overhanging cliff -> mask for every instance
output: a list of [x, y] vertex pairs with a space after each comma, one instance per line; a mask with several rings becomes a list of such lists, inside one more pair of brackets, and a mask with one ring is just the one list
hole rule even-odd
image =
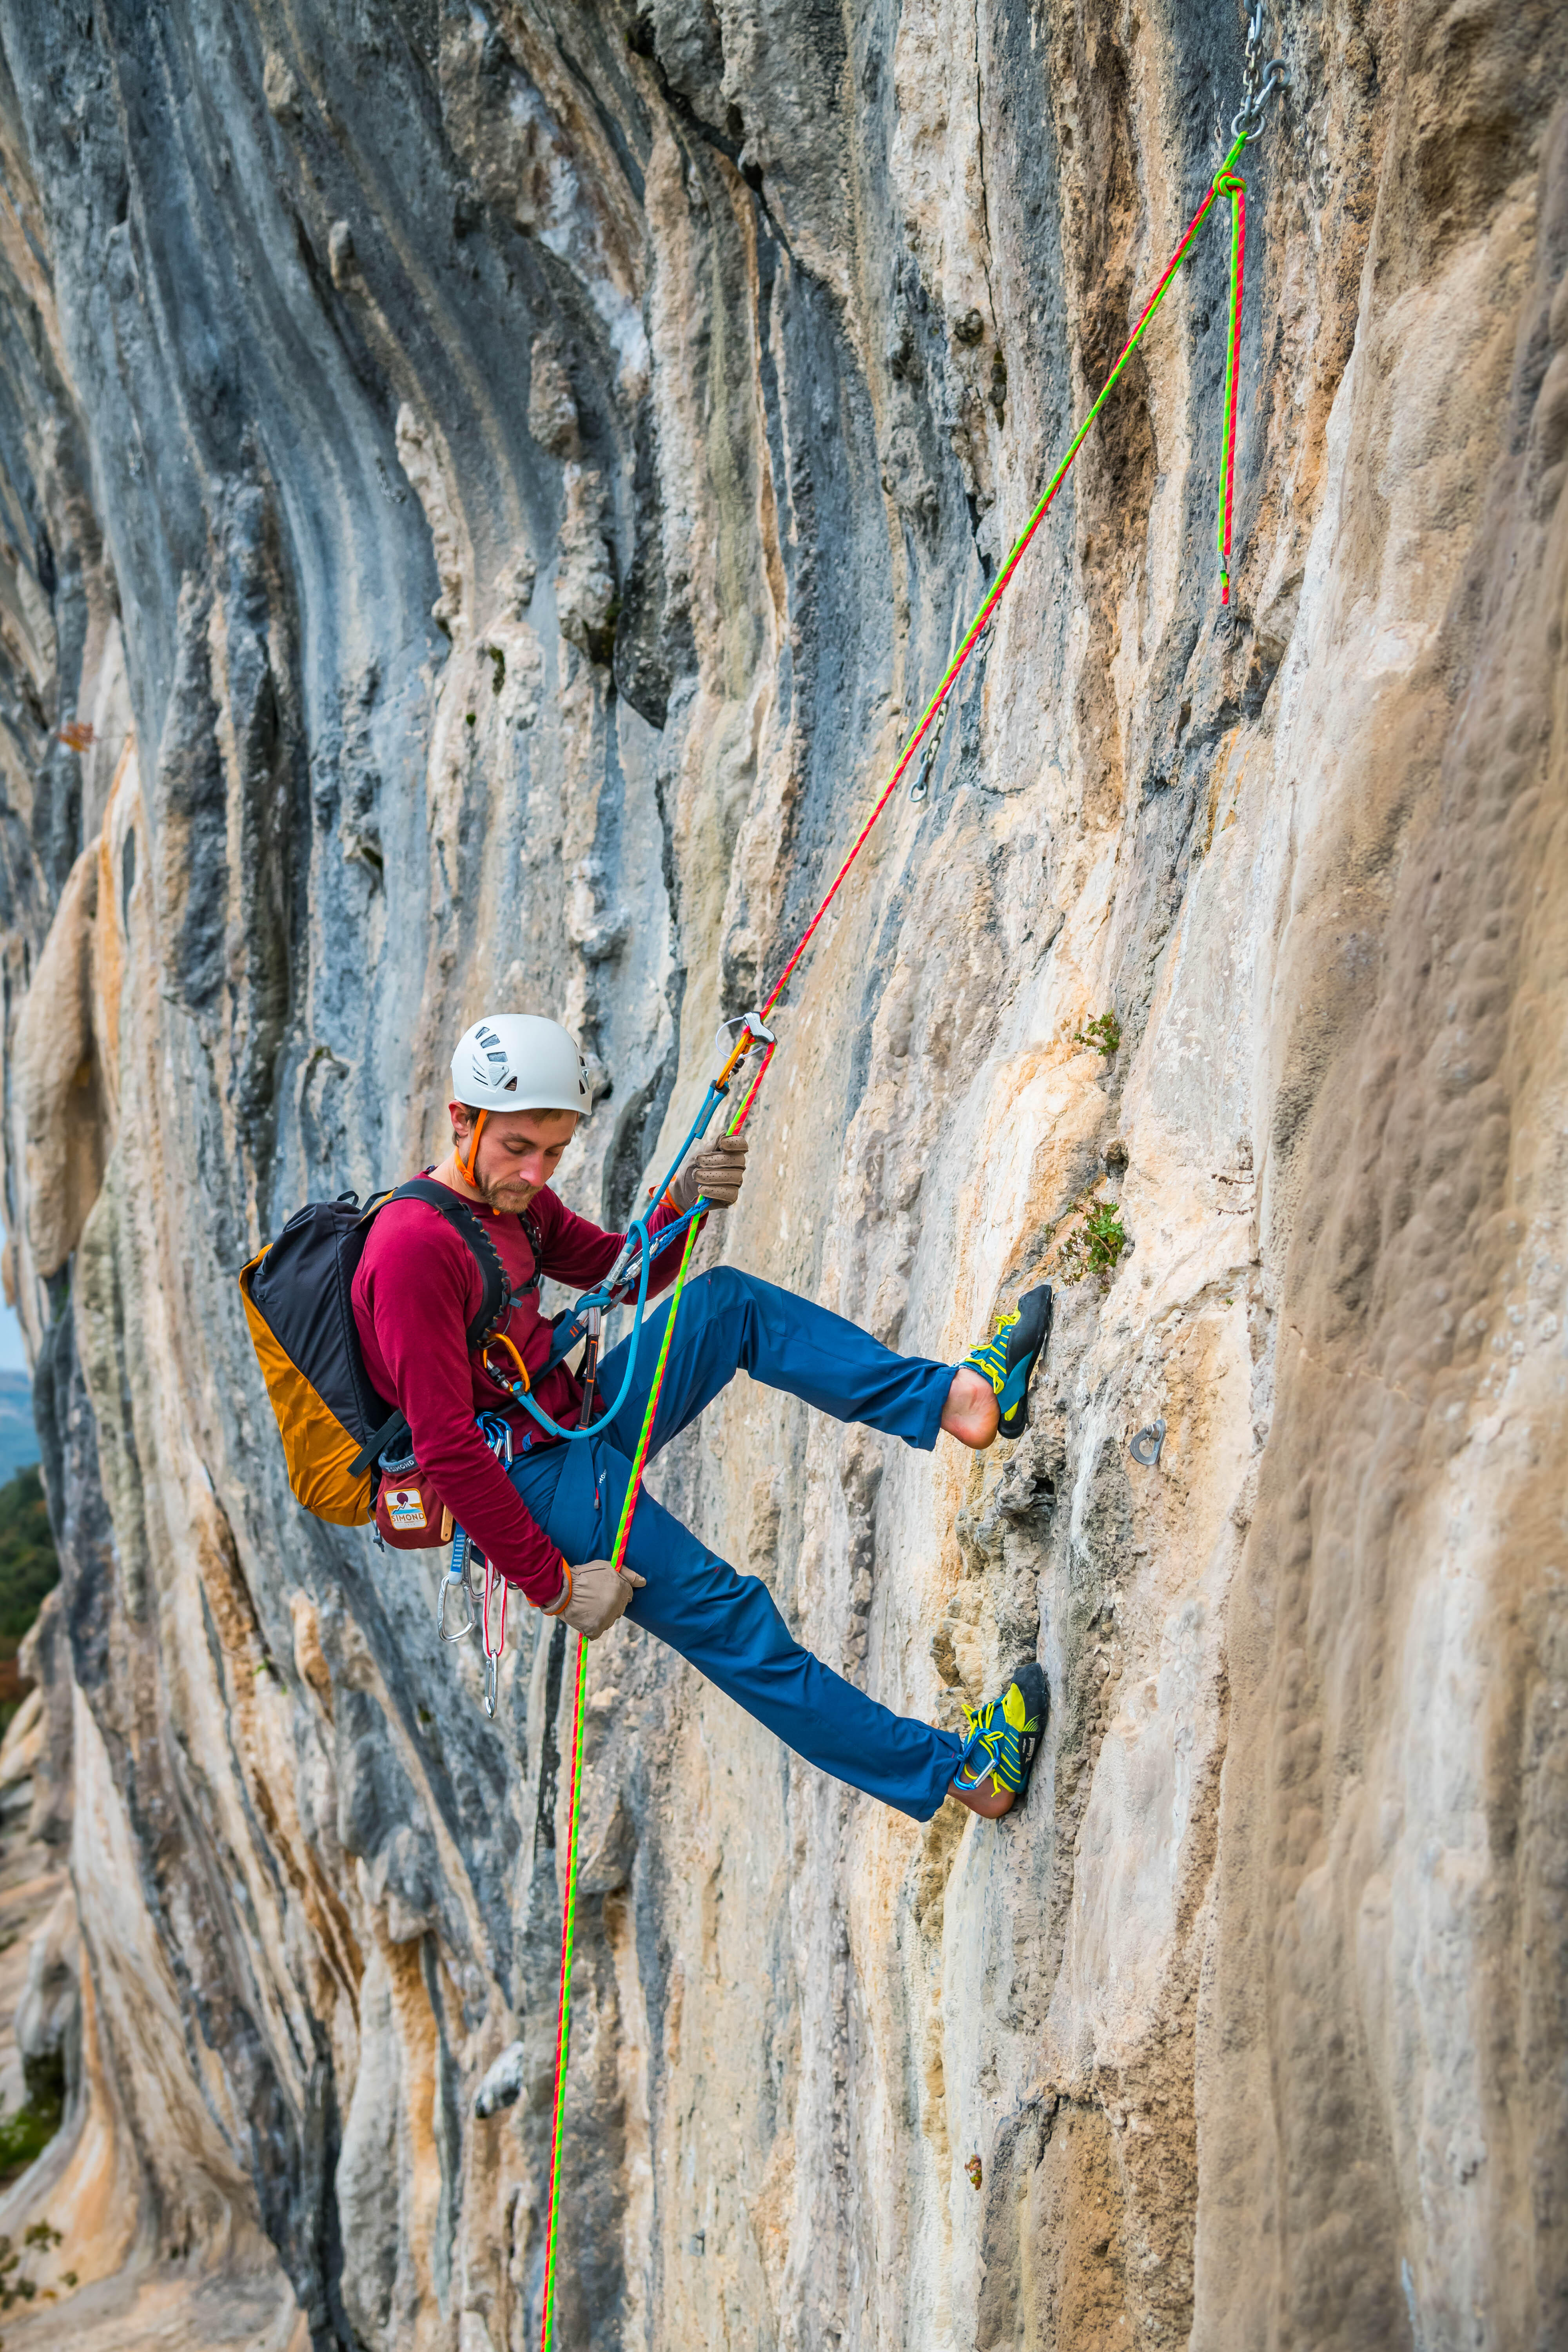
[[[813, 1775], [645, 1638], [623, 1628], [594, 1652], [559, 2342], [586, 2347], [1035, 2347], [1546, 2345], [1564, 2328], [1563, 1035], [1568, 169], [1560, 8], [1334, 3], [1269, 22], [1292, 87], [1250, 154], [1235, 596], [1215, 592], [1225, 247], [1209, 231], [1018, 577], [920, 798], [902, 793], [790, 994], [742, 1205], [705, 1244], [921, 1352], [954, 1358], [1027, 1276], [1061, 1285], [1049, 1374], [1018, 1448], [918, 1457], [738, 1382], [653, 1481], [723, 1556], [767, 1579], [803, 1639], [895, 1706], [950, 1721], [1022, 1649], [1047, 1666], [1053, 1729], [1022, 1816], [915, 1826]], [[384, 1558], [293, 1507], [232, 1277], [300, 1199], [407, 1174], [438, 1145], [451, 1041], [488, 1007], [553, 1011], [581, 1036], [602, 1091], [560, 1190], [610, 1223], [626, 1215], [709, 1075], [714, 1028], [777, 970], [1211, 175], [1243, 79], [1239, 12], [937, 0], [861, 5], [0, 0], [0, 751], [5, 1267], [36, 1355], [65, 1587], [48, 1669], [47, 1801], [70, 1810], [83, 2053], [65, 2130], [0, 2223], [49, 2215], [79, 2291], [5, 2334], [117, 2347], [172, 2313], [190, 2341], [512, 2352], [535, 2338], [554, 2014], [565, 1644], [522, 1624], [494, 1726], [434, 1630], [435, 1555]], [[1129, 1244], [1076, 1283], [1090, 1203], [1114, 1202]], [[477, 2116], [478, 2084], [514, 2042], [513, 2103]]]

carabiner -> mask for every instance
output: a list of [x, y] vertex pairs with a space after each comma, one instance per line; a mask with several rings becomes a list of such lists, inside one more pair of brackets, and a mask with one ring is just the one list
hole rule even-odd
[[1261, 135], [1267, 103], [1277, 89], [1291, 88], [1291, 79], [1286, 61], [1281, 58], [1269, 59], [1265, 68], [1265, 79], [1254, 97], [1246, 99], [1232, 121], [1231, 133], [1233, 142], [1245, 134], [1249, 142]]
[[[475, 1595], [468, 1582], [468, 1570], [471, 1549], [468, 1538], [460, 1527], [455, 1526], [447, 1570], [442, 1580], [438, 1599], [437, 1617], [438, 1638], [445, 1643], [455, 1643], [470, 1635], [479, 1621], [474, 1606]], [[458, 1591], [462, 1594], [468, 1621], [448, 1631], [447, 1620], [448, 1601]]]
[[[505, 1652], [507, 1587], [505, 1579], [498, 1575], [487, 1555], [485, 1561], [481, 1607], [481, 1640], [484, 1657], [484, 1701], [487, 1716], [493, 1719], [499, 1698], [499, 1682], [500, 1660]], [[500, 1621], [494, 1646], [491, 1642], [491, 1600], [499, 1587], [500, 1597]]]
[[[456, 1580], [445, 1576], [441, 1583], [437, 1610], [437, 1631], [439, 1639], [444, 1643], [454, 1643], [472, 1634], [479, 1620], [473, 1605], [473, 1597], [465, 1579]], [[467, 1613], [466, 1620], [453, 1630], [448, 1629], [447, 1615], [449, 1598], [458, 1593], [461, 1593]]]

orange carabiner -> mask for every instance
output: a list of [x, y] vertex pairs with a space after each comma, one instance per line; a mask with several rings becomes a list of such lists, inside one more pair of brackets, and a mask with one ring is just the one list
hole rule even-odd
[[513, 1360], [524, 1392], [531, 1393], [531, 1382], [526, 1366], [516, 1346], [506, 1334], [495, 1334], [486, 1344], [481, 1353], [481, 1362], [488, 1374], [500, 1384], [509, 1388], [514, 1385], [510, 1377], [489, 1366], [489, 1358], [490, 1347], [500, 1346], [505, 1349]]

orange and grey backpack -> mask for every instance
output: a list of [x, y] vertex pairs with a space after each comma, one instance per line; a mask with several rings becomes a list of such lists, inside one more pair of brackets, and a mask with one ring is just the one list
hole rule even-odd
[[[352, 1286], [374, 1218], [391, 1201], [419, 1198], [439, 1212], [472, 1250], [484, 1285], [480, 1310], [467, 1329], [469, 1350], [479, 1348], [507, 1311], [514, 1294], [490, 1235], [460, 1199], [444, 1185], [421, 1177], [372, 1198], [363, 1208], [353, 1192], [305, 1205], [289, 1220], [279, 1238], [246, 1265], [238, 1276], [247, 1318], [282, 1439], [292, 1490], [304, 1507], [325, 1521], [346, 1526], [366, 1525], [374, 1517], [378, 1460], [410, 1437], [405, 1417], [373, 1389], [363, 1362], [352, 1302]], [[526, 1213], [522, 1222], [536, 1262], [529, 1290], [541, 1285], [539, 1230]]]

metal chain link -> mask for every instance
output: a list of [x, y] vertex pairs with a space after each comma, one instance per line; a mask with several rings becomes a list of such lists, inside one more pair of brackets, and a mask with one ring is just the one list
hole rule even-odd
[[1250, 112], [1254, 107], [1259, 84], [1263, 23], [1263, 0], [1256, 0], [1246, 35], [1243, 99], [1243, 110]]
[[1242, 103], [1230, 126], [1232, 141], [1244, 135], [1250, 141], [1260, 135], [1268, 101], [1276, 90], [1290, 87], [1290, 77], [1285, 59], [1277, 58], [1263, 60], [1264, 0], [1255, 0], [1246, 33]]

